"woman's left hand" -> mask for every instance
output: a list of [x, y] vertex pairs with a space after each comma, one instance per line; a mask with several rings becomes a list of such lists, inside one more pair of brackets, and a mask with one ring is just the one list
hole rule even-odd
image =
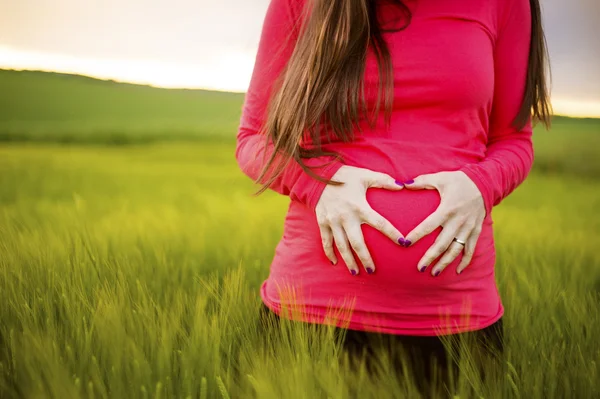
[[[477, 186], [467, 175], [460, 171], [453, 171], [422, 175], [415, 178], [413, 182], [404, 182], [406, 189], [414, 190], [427, 189], [436, 189], [440, 193], [441, 201], [435, 212], [430, 215], [406, 236], [406, 242], [410, 245], [442, 226], [442, 230], [433, 244], [421, 259], [417, 266], [420, 272], [426, 271], [433, 261], [441, 256], [440, 260], [430, 269], [433, 276], [437, 276], [464, 250], [462, 259], [455, 272], [461, 273], [468, 265], [472, 259], [486, 213], [483, 198]], [[465, 246], [453, 240], [456, 239], [465, 242]]]

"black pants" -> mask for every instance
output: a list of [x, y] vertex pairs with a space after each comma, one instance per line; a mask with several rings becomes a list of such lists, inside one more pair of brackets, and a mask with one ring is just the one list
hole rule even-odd
[[[388, 334], [336, 328], [336, 333], [341, 334], [344, 351], [348, 354], [350, 360], [355, 359], [359, 361], [364, 360], [368, 370], [374, 371], [377, 367], [381, 352], [387, 354], [391, 360], [397, 374], [402, 375], [408, 370], [417, 387], [423, 396], [427, 397], [449, 391], [458, 381], [460, 355], [464, 349], [468, 350], [470, 363], [477, 369], [482, 380], [490, 373], [501, 371], [503, 366], [504, 338], [503, 322], [500, 318], [497, 322], [483, 329], [474, 331], [456, 334], [442, 338], [435, 336], [412, 336]], [[276, 323], [281, 319], [263, 303], [260, 316], [264, 319], [269, 318]]]

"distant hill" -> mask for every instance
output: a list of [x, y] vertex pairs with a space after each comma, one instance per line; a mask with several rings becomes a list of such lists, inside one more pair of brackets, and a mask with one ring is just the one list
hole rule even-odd
[[77, 142], [134, 142], [161, 139], [195, 139], [205, 137], [234, 138], [245, 94], [201, 90], [167, 89], [95, 79], [86, 76], [34, 71], [0, 70], [0, 141], [23, 140]]
[[[171, 140], [234, 139], [245, 94], [189, 89], [167, 89], [103, 80], [77, 75], [35, 71], [0, 70], [0, 141], [33, 141], [99, 143], [134, 143], [161, 140]], [[585, 131], [594, 130], [600, 125], [600, 120], [555, 117], [554, 122], [557, 126], [566, 125], [570, 126], [585, 125]]]

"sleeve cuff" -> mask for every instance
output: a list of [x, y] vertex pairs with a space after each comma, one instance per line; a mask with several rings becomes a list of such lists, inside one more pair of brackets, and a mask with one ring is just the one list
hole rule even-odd
[[[303, 203], [312, 210], [315, 210], [317, 204], [327, 184], [319, 181], [304, 172], [298, 179], [296, 185], [302, 189], [295, 193], [293, 197]], [[334, 161], [326, 166], [318, 168], [314, 171], [320, 176], [328, 180], [330, 180], [341, 167], [345, 164], [338, 161]]]

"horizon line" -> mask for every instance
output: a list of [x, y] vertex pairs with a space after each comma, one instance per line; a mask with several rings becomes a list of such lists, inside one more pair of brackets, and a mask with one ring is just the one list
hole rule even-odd
[[[105, 78], [79, 73], [67, 72], [52, 70], [34, 69], [24, 68], [20, 69], [10, 68], [4, 68], [0, 66], [0, 71], [31, 72], [67, 75], [69, 76], [80, 77], [107, 82], [112, 82], [120, 84], [124, 84], [148, 87], [163, 90], [179, 90], [202, 91], [206, 91], [222, 93], [237, 94], [246, 94], [246, 91], [239, 91], [213, 88], [197, 87], [175, 86], [162, 86], [149, 83], [144, 83], [121, 80], [113, 78]], [[561, 113], [552, 113], [551, 116], [564, 117], [578, 119], [600, 119], [600, 115], [596, 116], [592, 115], [572, 115]]]
[[81, 77], [106, 82], [112, 82], [120, 84], [129, 85], [141, 86], [165, 90], [188, 90], [205, 91], [235, 94], [245, 94], [247, 91], [240, 91], [207, 87], [170, 86], [163, 86], [150, 83], [137, 82], [128, 80], [121, 80], [117, 78], [94, 76], [90, 74], [55, 70], [51, 70], [27, 68], [9, 68], [0, 66], [0, 71], [23, 72], [32, 72], [52, 74], [57, 74], [77, 77]]
[[[221, 61], [235, 59], [246, 66], [245, 71], [241, 68], [236, 81], [227, 80], [227, 84], [207, 84], [197, 80], [201, 75], [199, 66], [148, 60], [113, 60], [85, 58], [29, 51], [18, 50], [0, 44], [0, 69], [18, 71], [31, 71], [63, 74], [86, 77], [99, 80], [147, 86], [160, 89], [202, 90], [238, 94], [246, 94], [254, 63], [254, 55], [249, 53], [229, 54], [221, 55]], [[583, 101], [568, 98], [554, 97], [551, 101], [553, 115], [580, 118], [600, 118], [600, 101], [592, 100]], [[140, 68], [145, 68], [145, 77], [139, 74]]]

